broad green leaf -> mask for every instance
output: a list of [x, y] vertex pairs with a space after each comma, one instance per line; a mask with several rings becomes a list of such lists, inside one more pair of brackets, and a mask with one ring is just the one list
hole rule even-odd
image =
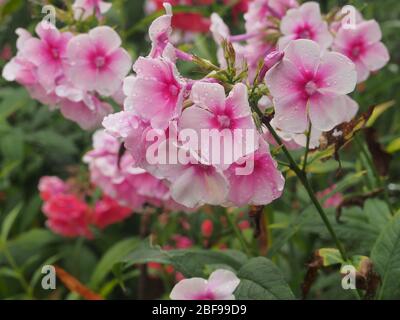
[[135, 250], [126, 256], [123, 260], [128, 266], [135, 264], [140, 264], [152, 262], [157, 262], [163, 264], [173, 265], [175, 269], [182, 273], [187, 277], [204, 277], [204, 272], [209, 265], [225, 265], [237, 271], [247, 260], [246, 256], [241, 252], [233, 250], [218, 251], [197, 249], [177, 250], [163, 250], [159, 247], [155, 246], [150, 246], [150, 243], [147, 241], [143, 243]]
[[13, 209], [11, 211], [5, 218], [1, 227], [1, 239], [4, 244], [7, 240], [9, 235], [9, 233], [18, 215], [21, 210], [22, 206], [22, 204], [20, 203]]
[[381, 232], [372, 250], [371, 257], [375, 267], [381, 278], [381, 284], [377, 296], [378, 299], [400, 299], [400, 216], [398, 213], [392, 220], [388, 222], [385, 228]]
[[[286, 228], [275, 238], [271, 247], [269, 248], [268, 255], [269, 258], [273, 257], [294, 235], [306, 225], [311, 222], [315, 221], [320, 222], [320, 218], [317, 213], [313, 208], [311, 204], [308, 204], [299, 214], [294, 216], [292, 220]], [[362, 179], [366, 172], [362, 171], [357, 173], [348, 175], [342, 180], [336, 184], [336, 188], [332, 192], [328, 194], [319, 201], [323, 202], [334, 194], [334, 193], [341, 192], [354, 185], [358, 183]]]
[[286, 281], [284, 279], [280, 271], [269, 259], [262, 257], [253, 258], [242, 267], [237, 274], [240, 280], [240, 283], [234, 294], [236, 299], [241, 300], [285, 300], [294, 299], [294, 295]]
[[[16, 238], [10, 241], [8, 241], [7, 245], [8, 249], [15, 260], [17, 264], [21, 264], [34, 254], [46, 246], [57, 242], [62, 239], [58, 236], [57, 236], [50, 231], [45, 229], [33, 229], [25, 233], [21, 234]], [[0, 251], [0, 265], [6, 262], [6, 260], [1, 250]]]
[[111, 271], [113, 266], [121, 261], [121, 259], [125, 257], [130, 251], [137, 246], [138, 240], [135, 238], [130, 238], [121, 241], [117, 243], [108, 250], [103, 256], [97, 265], [92, 275], [90, 282], [90, 286], [93, 288], [97, 288], [101, 283], [109, 272]]
[[364, 211], [366, 214], [368, 218], [369, 223], [373, 226], [377, 228], [379, 231], [386, 226], [387, 222], [391, 219], [391, 215], [390, 210], [388, 206], [384, 201], [377, 199], [369, 199], [365, 202], [364, 207]]

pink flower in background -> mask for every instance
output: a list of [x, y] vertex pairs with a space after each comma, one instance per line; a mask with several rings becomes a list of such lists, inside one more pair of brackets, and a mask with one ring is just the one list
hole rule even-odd
[[112, 28], [105, 26], [101, 26], [90, 30], [88, 34], [81, 34], [73, 38], [70, 42], [67, 48], [67, 55], [69, 62], [69, 66], [67, 69], [67, 74], [71, 82], [79, 89], [90, 91], [97, 91], [100, 95], [109, 96], [114, 94], [119, 90], [121, 82], [128, 72], [131, 66], [131, 59], [128, 53], [120, 47], [121, 43], [120, 37]]
[[109, 225], [119, 222], [125, 219], [130, 216], [134, 212], [130, 208], [121, 206], [118, 204], [119, 203], [112, 198], [105, 196], [103, 198], [96, 202], [94, 209], [93, 216], [93, 222], [98, 228], [103, 229]]
[[67, 193], [68, 189], [68, 187], [66, 183], [59, 178], [58, 177], [50, 176], [45, 176], [40, 179], [39, 184], [39, 189], [40, 195], [43, 201], [47, 201], [52, 197], [59, 194]]
[[175, 247], [178, 249], [187, 249], [192, 247], [193, 245], [193, 241], [189, 238], [185, 236], [177, 234], [173, 236], [172, 235], [172, 239], [175, 243]]
[[91, 239], [93, 236], [89, 228], [89, 225], [91, 217], [91, 208], [85, 203], [72, 194], [59, 193], [53, 196], [47, 201], [44, 203], [43, 210], [48, 219], [46, 223], [49, 228], [55, 232], [66, 237], [76, 237], [81, 236]]
[[7, 61], [11, 59], [12, 57], [12, 50], [10, 45], [6, 43], [0, 51], [0, 59], [3, 60]]
[[271, 20], [272, 17], [279, 19], [283, 17], [289, 9], [298, 7], [298, 4], [296, 0], [255, 0], [250, 2], [248, 10], [244, 17], [246, 21], [246, 25], [245, 25], [247, 33], [254, 32], [262, 32], [266, 29], [272, 25]]
[[280, 197], [283, 191], [285, 180], [281, 173], [278, 171], [276, 162], [272, 158], [269, 152], [267, 144], [265, 142], [261, 142], [260, 147], [253, 155], [247, 157], [247, 160], [252, 159], [253, 167], [249, 174], [240, 175], [238, 171], [246, 165], [245, 159], [231, 165], [224, 173], [229, 182], [230, 186], [228, 197], [228, 204], [240, 207], [247, 204], [254, 205], [265, 205]]
[[280, 29], [283, 35], [279, 40], [278, 45], [281, 50], [285, 48], [292, 40], [301, 39], [307, 39], [312, 40], [318, 43], [322, 49], [326, 49], [332, 45], [333, 38], [329, 31], [327, 22], [322, 19], [319, 3], [315, 2], [306, 2], [298, 8], [290, 9], [282, 19], [280, 26]]
[[71, 33], [67, 32], [62, 33], [53, 27], [46, 27], [43, 23], [39, 23], [36, 28], [36, 32], [40, 39], [32, 37], [25, 41], [22, 47], [22, 55], [36, 66], [36, 70], [38, 81], [47, 91], [53, 91], [56, 85], [57, 79], [64, 76], [64, 68], [66, 61], [66, 49], [69, 42], [73, 36]]
[[72, 7], [74, 12], [74, 18], [77, 20], [84, 20], [94, 15], [99, 19], [108, 11], [112, 8], [112, 4], [101, 0], [75, 0], [75, 1]]
[[[209, 19], [196, 12], [177, 12], [172, 18], [170, 22], [174, 28], [178, 29], [182, 31], [191, 32], [200, 32], [207, 33], [209, 26]], [[214, 0], [147, 0], [145, 6], [146, 11], [149, 13], [165, 8], [165, 3], [169, 6], [184, 5], [188, 6], [203, 5], [211, 5]], [[169, 9], [167, 9], [167, 14], [169, 14]]]
[[357, 72], [357, 79], [358, 83], [365, 81], [368, 77], [370, 73], [378, 70], [384, 67], [390, 59], [388, 51], [384, 44], [381, 42], [382, 34], [378, 23], [374, 20], [367, 21], [363, 21], [356, 25], [354, 29], [347, 29], [341, 28], [338, 32], [334, 42], [333, 49], [347, 56], [355, 63]]
[[228, 270], [218, 269], [211, 274], [208, 280], [200, 278], [193, 278], [181, 280], [178, 284], [175, 285], [169, 297], [173, 300], [235, 300], [233, 293], [240, 283], [240, 279], [232, 272]]
[[[329, 198], [326, 199], [323, 205], [326, 208], [335, 208], [339, 206], [342, 202], [344, 198], [343, 194], [339, 192], [332, 194]], [[335, 190], [337, 186], [333, 185], [328, 188], [324, 190], [317, 193], [317, 195], [318, 199], [322, 199], [329, 194], [330, 194]]]
[[212, 220], [208, 219], [205, 219], [201, 225], [201, 231], [202, 235], [206, 238], [210, 238], [212, 236], [214, 227], [213, 224]]
[[275, 123], [281, 130], [293, 133], [304, 133], [308, 128], [310, 120], [315, 129], [322, 131], [328, 131], [348, 119], [348, 105], [349, 101], [346, 95], [354, 90], [357, 76], [354, 65], [350, 59], [343, 55], [335, 52], [324, 52], [317, 43], [310, 40], [293, 40], [285, 50], [285, 56], [282, 61], [267, 72], [266, 83], [273, 98], [275, 110]]
[[[194, 106], [185, 109], [182, 114], [179, 123], [181, 129], [195, 129], [198, 137], [202, 137], [201, 133], [202, 129], [216, 130], [221, 133], [219, 149], [217, 151], [211, 142], [209, 144], [210, 148], [206, 150], [201, 149], [201, 156], [211, 163], [221, 165], [229, 165], [234, 161], [241, 157], [251, 153], [258, 148], [258, 134], [252, 117], [248, 99], [247, 89], [245, 85], [240, 83], [235, 85], [227, 98], [225, 95], [225, 91], [222, 85], [213, 83], [198, 82], [193, 85], [191, 96]], [[232, 137], [232, 143], [228, 142], [227, 137]], [[235, 133], [241, 133], [241, 137], [235, 135]], [[213, 155], [219, 155], [218, 159]], [[248, 139], [250, 134], [252, 139]]]
[[268, 36], [277, 34], [277, 30], [276, 21], [282, 20], [282, 18], [290, 8], [294, 8], [298, 6], [297, 0], [255, 0], [250, 2], [248, 12], [244, 15], [246, 32], [249, 37], [245, 46], [244, 53], [249, 66], [250, 80], [255, 76], [259, 62], [268, 54], [272, 51], [276, 50], [274, 41], [268, 39]]
[[177, 118], [181, 112], [185, 90], [185, 84], [181, 78], [174, 64], [168, 60], [161, 58], [156, 59], [140, 57], [135, 63], [133, 68], [137, 75], [128, 77], [124, 80], [124, 91], [127, 96], [124, 106], [125, 110], [134, 112], [145, 120], [149, 120], [153, 128], [164, 129], [168, 127], [170, 120]]

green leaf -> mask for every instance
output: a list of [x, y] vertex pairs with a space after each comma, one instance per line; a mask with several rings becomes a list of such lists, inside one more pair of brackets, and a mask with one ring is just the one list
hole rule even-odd
[[121, 259], [125, 257], [133, 248], [137, 246], [138, 240], [135, 238], [130, 238], [121, 241], [117, 243], [108, 250], [103, 256], [97, 265], [92, 275], [90, 282], [90, 286], [94, 289], [98, 287], [107, 275], [112, 269], [115, 264], [121, 262]]
[[383, 113], [396, 104], [396, 102], [395, 100], [391, 100], [380, 104], [376, 106], [375, 107], [372, 113], [367, 122], [366, 126], [368, 127], [372, 127], [377, 120]]
[[[8, 242], [7, 246], [11, 254], [15, 259], [17, 264], [21, 264], [34, 254], [46, 246], [54, 243], [61, 240], [61, 238], [57, 236], [50, 231], [45, 229], [33, 229], [25, 233], [21, 234], [16, 238]], [[0, 249], [0, 265], [6, 262], [6, 260]]]
[[390, 210], [388, 206], [384, 201], [376, 199], [369, 199], [365, 202], [364, 207], [364, 211], [366, 214], [368, 218], [369, 223], [380, 231], [381, 229], [385, 227], [388, 222], [392, 218]]
[[381, 232], [372, 250], [371, 257], [377, 271], [381, 278], [381, 285], [377, 297], [380, 299], [400, 299], [400, 216], [398, 213], [392, 220], [388, 222], [385, 228]]
[[241, 300], [287, 300], [294, 299], [294, 295], [286, 281], [284, 279], [280, 271], [269, 259], [262, 257], [253, 258], [242, 267], [237, 274], [241, 281], [234, 294], [236, 299]]
[[392, 141], [391, 141], [386, 149], [387, 152], [391, 154], [395, 153], [399, 151], [400, 151], [400, 138], [397, 138]]
[[20, 203], [13, 209], [11, 211], [5, 218], [1, 228], [1, 235], [0, 235], [2, 242], [6, 242], [8, 238], [9, 234], [10, 231], [18, 215], [21, 210], [22, 206], [22, 204]]
[[140, 264], [154, 262], [172, 265], [177, 270], [187, 277], [204, 277], [204, 272], [209, 265], [225, 265], [237, 271], [246, 262], [247, 258], [242, 252], [233, 250], [217, 251], [197, 249], [179, 250], [163, 250], [159, 247], [150, 245], [149, 240], [143, 243], [135, 250], [125, 257], [123, 260], [129, 267], [133, 264]]
[[343, 263], [344, 262], [342, 258], [338, 249], [330, 248], [323, 248], [318, 250], [318, 256], [322, 258], [323, 266], [325, 267]]

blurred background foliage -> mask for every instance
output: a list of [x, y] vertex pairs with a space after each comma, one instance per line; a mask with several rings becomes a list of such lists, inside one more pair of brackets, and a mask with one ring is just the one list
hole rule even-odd
[[[72, 173], [88, 174], [81, 160], [84, 153], [91, 148], [91, 132], [84, 132], [78, 126], [30, 98], [27, 92], [16, 84], [0, 79], [0, 227], [0, 298], [79, 298], [62, 286], [50, 293], [40, 288], [41, 266], [45, 264], [58, 264], [87, 286], [108, 298], [138, 298], [139, 273], [137, 268], [124, 269], [114, 263], [140, 242], [139, 234], [140, 216], [134, 215], [123, 223], [110, 227], [93, 241], [63, 239], [45, 228], [37, 186], [40, 176], [55, 175], [65, 179]], [[398, 160], [400, 149], [400, 115], [398, 111], [400, 99], [400, 40], [400, 2], [396, 0], [357, 0], [351, 2], [360, 9], [365, 17], [378, 19], [383, 32], [383, 41], [391, 52], [391, 61], [384, 69], [360, 86], [353, 96], [360, 104], [361, 112], [374, 105], [391, 102], [391, 106], [374, 123], [380, 143], [393, 155], [386, 184], [391, 202], [395, 208], [399, 208], [400, 180], [400, 164]], [[265, 210], [268, 227], [269, 246], [267, 256], [277, 264], [297, 297], [301, 296], [300, 290], [312, 252], [331, 243], [329, 236], [303, 190], [294, 179], [288, 179], [284, 196]], [[234, 230], [224, 225], [225, 210], [218, 208], [205, 208], [187, 218], [179, 214], [171, 214], [166, 225], [154, 216], [152, 230], [161, 245], [166, 245], [174, 234], [185, 234], [199, 247], [217, 248], [222, 244], [234, 249], [241, 249], [241, 243], [231, 235]], [[365, 193], [376, 188], [373, 169], [361, 154], [360, 146], [353, 143], [340, 152], [343, 170], [338, 173], [338, 164], [334, 160], [311, 165], [315, 189], [322, 190], [334, 183], [347, 195]], [[342, 223], [333, 222], [338, 234], [352, 254], [369, 256], [390, 212], [387, 204], [381, 199], [369, 199], [362, 209], [358, 207], [345, 208], [342, 213]], [[148, 25], [155, 16], [145, 17], [142, 0], [115, 0], [111, 11], [107, 14], [107, 23], [115, 27], [123, 39], [125, 48], [135, 57], [148, 52], [149, 45], [146, 34]], [[8, 0], [0, 8], [0, 49], [10, 47], [15, 54], [16, 28], [22, 27], [32, 31], [42, 16], [39, 1]], [[309, 298], [342, 299], [353, 298], [352, 293], [343, 291], [340, 286], [340, 273], [333, 267], [322, 271], [311, 291]], [[208, 35], [197, 35], [192, 43], [184, 48], [215, 61], [215, 46]], [[205, 15], [218, 11], [231, 26], [234, 34], [243, 31], [243, 25], [229, 21], [229, 8], [216, 1], [213, 5], [201, 8]], [[148, 282], [165, 289], [154, 292], [153, 297], [166, 297], [173, 283], [171, 276], [165, 274]], [[205, 218], [213, 220], [214, 230], [209, 243], [204, 244], [200, 231], [201, 225]], [[258, 248], [252, 229], [243, 231], [243, 235], [257, 254]], [[235, 223], [247, 219], [247, 207], [233, 211]], [[349, 3], [345, 1], [320, 1], [325, 12], [331, 8]], [[183, 218], [191, 225], [190, 230], [183, 230], [180, 222]], [[185, 74], [196, 72], [190, 66], [182, 65]], [[334, 222], [335, 208], [327, 210]], [[361, 147], [365, 144], [364, 135], [360, 134]], [[0, 58], [0, 70], [7, 62]], [[50, 1], [62, 7], [63, 1]], [[376, 220], [376, 211], [383, 219]]]

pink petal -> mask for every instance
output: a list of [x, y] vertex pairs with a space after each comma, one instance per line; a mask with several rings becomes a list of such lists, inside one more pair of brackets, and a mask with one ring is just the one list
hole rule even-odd
[[176, 284], [172, 290], [170, 297], [173, 300], [194, 300], [196, 296], [207, 293], [207, 280], [200, 278], [191, 278], [189, 279], [185, 279]]
[[213, 83], [197, 82], [193, 85], [192, 92], [192, 101], [197, 105], [202, 108], [207, 109], [213, 112], [217, 112], [217, 111], [225, 108], [225, 91], [223, 87], [219, 84]]
[[119, 78], [126, 76], [130, 69], [132, 64], [132, 61], [130, 56], [127, 51], [123, 50], [125, 49], [119, 48], [121, 49], [118, 49], [114, 52], [112, 54], [109, 58], [111, 61], [109, 67]]
[[243, 117], [251, 115], [248, 99], [247, 87], [244, 84], [240, 83], [235, 85], [229, 94], [228, 98], [226, 100], [226, 105], [227, 109], [228, 107], [232, 109], [233, 113], [232, 117], [235, 118]]
[[302, 133], [306, 131], [308, 127], [308, 122], [306, 105], [306, 101], [298, 95], [294, 94], [295, 95], [288, 96], [284, 98], [274, 99], [275, 105], [275, 118], [276, 124], [281, 130], [286, 131], [293, 133]]
[[390, 59], [388, 51], [385, 45], [381, 42], [377, 42], [369, 46], [366, 51], [364, 55], [361, 56], [361, 60], [366, 67], [371, 71], [376, 71], [380, 69], [386, 65]]
[[291, 42], [284, 51], [285, 51], [285, 56], [284, 60], [289, 60], [303, 75], [308, 74], [314, 74], [318, 67], [320, 60], [321, 49], [319, 45], [315, 42], [311, 40], [300, 39]]
[[87, 57], [87, 53], [93, 48], [93, 44], [89, 35], [87, 34], [79, 34], [69, 41], [67, 48], [67, 56], [69, 61], [75, 66], [78, 61], [81, 65], [82, 61], [86, 61]]
[[280, 26], [280, 29], [283, 34], [286, 35], [292, 34], [294, 32], [298, 25], [303, 23], [303, 18], [300, 10], [298, 9], [289, 9], [286, 14], [282, 19]]
[[198, 165], [192, 165], [182, 173], [183, 174], [176, 179], [171, 186], [171, 195], [173, 199], [179, 203], [191, 208], [204, 204], [219, 205], [223, 203], [228, 192], [226, 179], [218, 172], [213, 168], [209, 168], [206, 173], [201, 169], [199, 170], [195, 167]]
[[338, 96], [333, 94], [316, 94], [309, 100], [309, 115], [312, 125], [317, 129], [323, 131], [329, 131], [339, 124], [343, 122], [347, 117], [348, 110], [347, 109], [349, 101], [342, 95]]
[[382, 33], [379, 24], [374, 20], [370, 20], [362, 22], [361, 23], [357, 25], [357, 33], [365, 39], [367, 43], [372, 44], [377, 42], [381, 40], [382, 36]]
[[213, 114], [206, 110], [195, 106], [187, 108], [183, 111], [181, 116], [179, 120], [179, 125], [181, 129], [190, 128], [196, 130], [200, 135], [200, 130], [206, 128], [212, 128], [211, 123], [213, 118]]
[[361, 61], [356, 61], [355, 63], [357, 74], [357, 83], [360, 83], [368, 79], [370, 72], [366, 65], [360, 60]]
[[110, 27], [106, 26], [101, 26], [93, 29], [89, 31], [89, 35], [93, 42], [99, 44], [101, 44], [108, 54], [113, 52], [115, 50], [120, 47], [121, 43], [121, 39], [116, 31]]
[[214, 295], [215, 295], [216, 299], [223, 299], [230, 298], [233, 293], [239, 284], [240, 280], [232, 271], [220, 269], [213, 272], [210, 276], [208, 280], [208, 287]]
[[297, 10], [300, 10], [302, 15], [303, 21], [304, 21], [310, 24], [315, 25], [319, 24], [322, 19], [321, 15], [320, 6], [317, 2], [310, 1], [312, 2], [307, 2], [300, 6], [301, 7]]
[[95, 72], [97, 71], [88, 72], [90, 75], [90, 73], [94, 73], [96, 78], [95, 85], [95, 90], [100, 94], [108, 97], [112, 95], [116, 92], [117, 92], [120, 86], [120, 81], [122, 80], [123, 76], [121, 76], [115, 73], [112, 69], [108, 68], [100, 71]]
[[297, 84], [302, 80], [302, 76], [299, 72], [296, 66], [290, 61], [284, 58], [282, 62], [278, 64], [268, 71], [266, 75], [266, 83], [270, 91], [272, 96], [276, 99], [284, 98], [292, 95], [297, 93], [298, 89]]
[[321, 80], [323, 85], [319, 88], [325, 92], [329, 92], [339, 94], [347, 94], [355, 90], [356, 83], [357, 79], [357, 75], [354, 63], [350, 59], [343, 55], [339, 53], [333, 52], [328, 52], [323, 55], [321, 59], [321, 63], [318, 69], [316, 77]]

